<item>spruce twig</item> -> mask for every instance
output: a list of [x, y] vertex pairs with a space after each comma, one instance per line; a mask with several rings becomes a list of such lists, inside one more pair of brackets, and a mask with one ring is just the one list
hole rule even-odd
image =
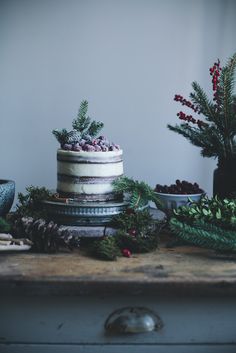
[[45, 211], [42, 209], [41, 205], [41, 201], [45, 200], [49, 200], [54, 194], [53, 192], [44, 187], [35, 187], [31, 185], [31, 186], [26, 187], [26, 192], [25, 194], [21, 193], [18, 193], [18, 202], [16, 206], [16, 210], [15, 214], [18, 218], [18, 216], [24, 217], [22, 216], [28, 216], [36, 218], [46, 217]]
[[101, 122], [92, 121], [91, 125], [89, 127], [87, 132], [89, 133], [87, 134], [93, 138], [97, 136], [104, 126], [105, 125]]
[[89, 249], [89, 252], [94, 256], [99, 259], [108, 261], [112, 261], [117, 260], [117, 257], [121, 256], [121, 252], [118, 246], [117, 245], [115, 237], [109, 236], [110, 237], [105, 237], [101, 239], [93, 241]]
[[6, 233], [10, 231], [11, 227], [10, 225], [4, 218], [0, 217], [0, 233]]
[[87, 116], [88, 106], [88, 101], [83, 100], [80, 105], [78, 112], [77, 117], [73, 120], [72, 125], [73, 130], [69, 131], [65, 129], [59, 130], [53, 130], [52, 132], [62, 147], [66, 144], [77, 144], [80, 140], [84, 139], [91, 142], [91, 139], [96, 137], [104, 126], [103, 122], [91, 120], [90, 116]]
[[205, 229], [204, 227], [200, 228], [199, 226], [191, 225], [179, 221], [175, 218], [170, 219], [170, 228], [173, 233], [178, 237], [185, 241], [194, 245], [219, 251], [229, 251], [236, 252], [236, 232], [229, 232], [225, 231], [222, 237], [222, 230], [215, 227], [211, 229]]
[[175, 100], [187, 106], [196, 113], [203, 114], [207, 122], [200, 120], [196, 117], [181, 112], [177, 114], [180, 119], [187, 121], [187, 123], [182, 123], [176, 126], [166, 125], [169, 129], [181, 135], [190, 141], [194, 145], [201, 148], [201, 153], [203, 157], [211, 157], [218, 158], [220, 162], [230, 164], [234, 161], [236, 152], [236, 122], [235, 99], [234, 91], [236, 60], [236, 52], [229, 60], [223, 68], [221, 69], [219, 60], [210, 70], [212, 77], [213, 89], [214, 97], [212, 102], [205, 92], [195, 80], [192, 84], [193, 92], [190, 93], [190, 102], [179, 95], [176, 95]]
[[91, 120], [87, 115], [88, 105], [88, 101], [84, 100], [83, 100], [80, 105], [79, 112], [78, 110], [77, 118], [73, 120], [72, 125], [73, 129], [76, 130], [82, 134], [85, 134], [90, 124]]
[[56, 129], [52, 131], [53, 134], [56, 138], [60, 144], [61, 146], [67, 143], [68, 143], [68, 134], [69, 134], [67, 130], [65, 129], [60, 130]]
[[208, 99], [207, 95], [204, 91], [196, 81], [195, 80], [192, 84], [192, 85], [194, 92], [190, 93], [190, 97], [193, 103], [199, 108], [201, 112], [207, 119], [207, 120], [211, 122], [215, 122], [217, 118], [217, 115], [215, 109], [215, 105]]
[[125, 176], [120, 178], [113, 182], [114, 190], [117, 193], [124, 193], [128, 194], [129, 198], [130, 207], [134, 209], [138, 209], [137, 208], [146, 206], [148, 203], [148, 201], [153, 201], [159, 209], [160, 209], [164, 208], [159, 198], [155, 193], [154, 191], [149, 185], [142, 181], [140, 182], [131, 178], [125, 177]]

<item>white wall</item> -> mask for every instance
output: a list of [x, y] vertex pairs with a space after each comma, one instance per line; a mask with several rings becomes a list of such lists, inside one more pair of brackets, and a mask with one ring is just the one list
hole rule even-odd
[[210, 194], [212, 190], [212, 172], [217, 161], [201, 158], [199, 149], [189, 144], [184, 138], [169, 131], [166, 127], [167, 123], [178, 123], [176, 114], [182, 106], [173, 101], [174, 94], [179, 93], [188, 97], [191, 89], [191, 82], [196, 79], [205, 89], [210, 90], [209, 68], [218, 57], [224, 61], [236, 51], [236, 1], [232, 0], [159, 0], [40, 0], [6, 0], [0, 2], [0, 178], [10, 178], [16, 181], [17, 191], [23, 191], [26, 186], [31, 184], [53, 188], [56, 186], [56, 155], [57, 143], [50, 131], [55, 128], [70, 128], [72, 119], [76, 116], [81, 99], [89, 100], [89, 115], [105, 123], [104, 134], [115, 142], [120, 143], [124, 150], [126, 175], [145, 180], [153, 186], [157, 183], [171, 183], [177, 178], [199, 182]]

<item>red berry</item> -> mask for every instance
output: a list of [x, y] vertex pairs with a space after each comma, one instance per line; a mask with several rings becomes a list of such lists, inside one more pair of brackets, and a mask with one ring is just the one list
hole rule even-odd
[[126, 249], [122, 249], [122, 253], [124, 257], [131, 257], [131, 251], [129, 249], [125, 248]]
[[130, 229], [128, 233], [130, 234], [128, 235], [135, 236], [136, 236], [137, 232], [136, 233], [136, 229], [132, 228], [133, 229]]
[[135, 213], [134, 209], [130, 208], [127, 208], [126, 210], [126, 214], [130, 215], [135, 214]]

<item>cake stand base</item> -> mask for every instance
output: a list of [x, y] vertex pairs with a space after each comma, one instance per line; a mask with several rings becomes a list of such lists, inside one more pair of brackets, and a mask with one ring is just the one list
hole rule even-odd
[[75, 226], [105, 226], [110, 224], [113, 217], [125, 211], [129, 204], [127, 201], [119, 202], [110, 201], [104, 202], [79, 202], [71, 200], [67, 202], [55, 201], [50, 201], [46, 200], [42, 202], [42, 206], [46, 211], [50, 219], [60, 225]]
[[114, 236], [117, 231], [117, 229], [108, 226], [102, 225], [104, 226], [77, 226], [61, 225], [60, 227], [60, 231], [64, 232], [65, 231], [70, 234], [73, 238], [98, 238], [106, 236]]
[[[50, 219], [60, 225], [60, 231], [69, 233], [72, 237], [79, 238], [96, 238], [106, 236], [113, 236], [118, 231], [111, 226], [112, 217], [124, 211], [129, 206], [129, 202], [121, 202], [113, 203], [115, 202], [97, 203], [77, 203], [73, 202], [67, 203], [47, 201], [43, 201], [43, 206], [46, 210]], [[161, 221], [165, 218], [165, 214], [157, 209], [150, 208], [146, 207], [154, 218]]]

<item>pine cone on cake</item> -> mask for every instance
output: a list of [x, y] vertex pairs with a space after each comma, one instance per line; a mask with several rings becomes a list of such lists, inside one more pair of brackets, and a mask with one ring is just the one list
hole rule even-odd
[[71, 130], [68, 134], [67, 139], [67, 143], [70, 144], [74, 144], [79, 143], [79, 142], [81, 138], [81, 134], [76, 130]]

